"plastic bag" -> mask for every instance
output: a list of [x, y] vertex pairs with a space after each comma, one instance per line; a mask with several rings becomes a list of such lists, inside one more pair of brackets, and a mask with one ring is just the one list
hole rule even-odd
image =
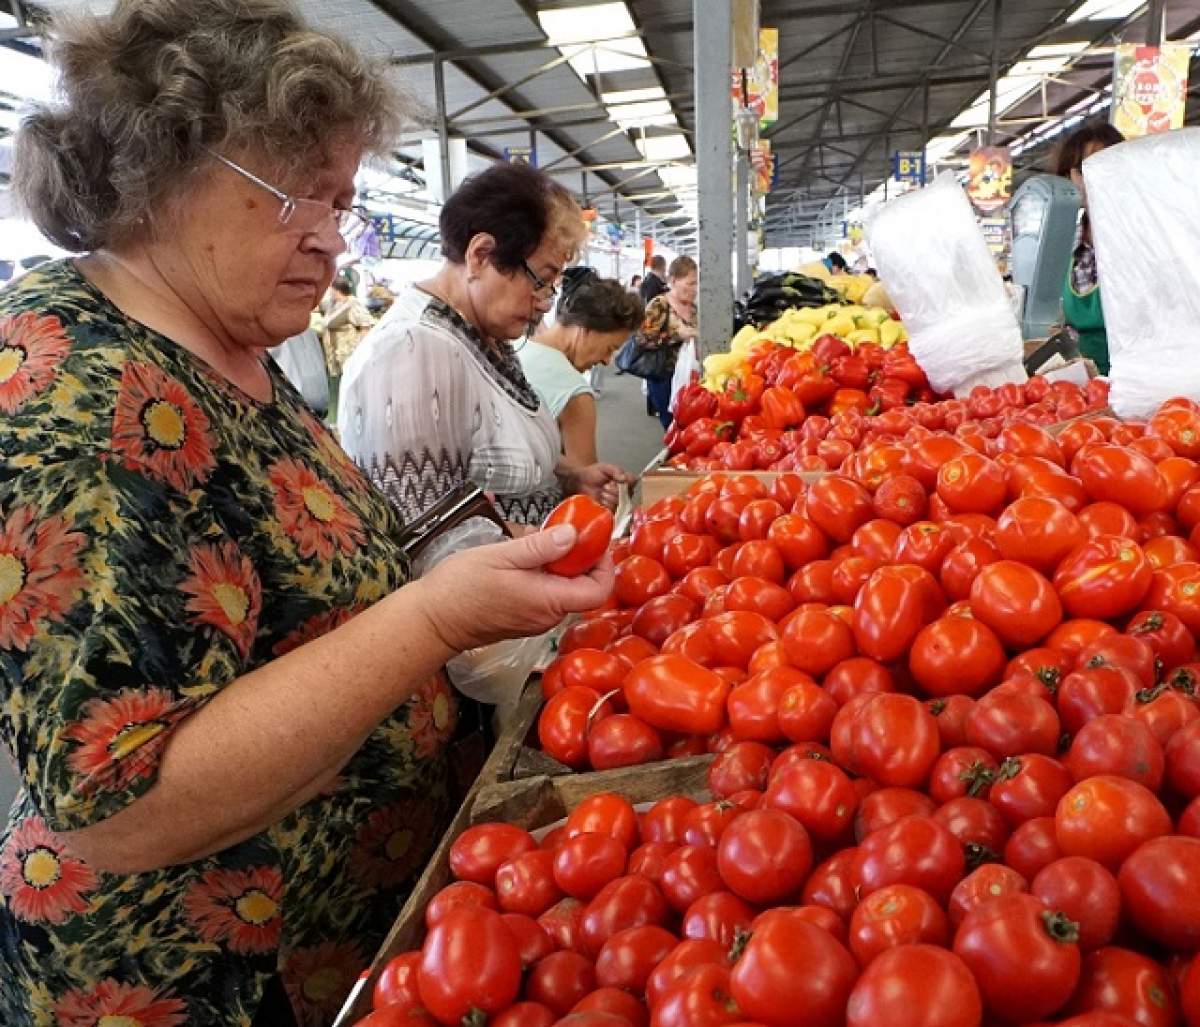
[[[536, 666], [543, 662], [551, 647], [551, 633], [530, 638], [507, 640], [464, 652], [452, 658], [446, 665], [446, 672], [453, 685], [465, 695], [480, 702], [499, 707], [515, 706], [524, 684]], [[438, 535], [420, 553], [413, 563], [414, 574], [421, 577], [449, 556], [467, 549], [503, 541], [504, 535], [496, 524], [482, 517], [474, 517]]]
[[701, 366], [697, 356], [695, 342], [690, 340], [683, 344], [679, 351], [671, 381], [671, 391], [670, 410], [674, 412], [676, 399], [680, 391], [695, 377], [699, 377], [701, 373]]
[[1021, 332], [994, 261], [963, 190], [951, 174], [943, 174], [933, 185], [907, 194], [885, 205], [869, 220], [867, 228], [870, 246], [888, 294], [908, 330], [910, 349], [936, 391], [963, 394], [978, 384], [993, 386], [1026, 380]]
[[1200, 399], [1200, 349], [1195, 341], [1200, 315], [1200, 198], [1196, 188], [1197, 169], [1200, 165], [1200, 129], [1192, 128], [1136, 139], [1098, 152], [1084, 162], [1083, 171], [1110, 355], [1111, 405], [1121, 418], [1147, 417], [1166, 399], [1180, 394]]

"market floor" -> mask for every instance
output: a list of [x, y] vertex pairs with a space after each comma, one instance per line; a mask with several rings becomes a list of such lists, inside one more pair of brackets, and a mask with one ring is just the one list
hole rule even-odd
[[663, 433], [657, 417], [647, 416], [645, 399], [641, 390], [642, 381], [629, 375], [617, 375], [612, 367], [603, 369], [600, 395], [598, 399], [598, 422], [597, 437], [599, 458], [604, 461], [615, 463], [633, 473], [640, 473], [661, 450]]

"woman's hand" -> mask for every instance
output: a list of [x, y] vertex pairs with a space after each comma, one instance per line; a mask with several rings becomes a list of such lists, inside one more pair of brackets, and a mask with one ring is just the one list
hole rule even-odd
[[437, 636], [456, 653], [507, 639], [539, 635], [556, 625], [569, 614], [596, 608], [607, 599], [612, 589], [613, 569], [609, 555], [589, 573], [572, 579], [543, 572], [542, 567], [570, 551], [578, 535], [572, 526], [560, 526], [506, 542], [469, 549], [445, 560], [426, 576], [406, 588], [422, 592], [422, 607]]
[[636, 481], [635, 477], [616, 465], [608, 463], [599, 462], [584, 467], [568, 469], [566, 475], [565, 489], [568, 494], [582, 493], [614, 511], [619, 500], [619, 487], [623, 484], [632, 484]]

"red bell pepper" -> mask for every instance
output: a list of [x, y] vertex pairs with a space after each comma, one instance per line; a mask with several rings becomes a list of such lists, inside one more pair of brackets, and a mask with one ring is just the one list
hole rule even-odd
[[683, 428], [702, 418], [711, 418], [716, 414], [718, 403], [717, 396], [697, 382], [691, 382], [678, 392], [673, 422]]
[[761, 376], [753, 374], [733, 375], [727, 382], [723, 391], [718, 398], [718, 410], [717, 415], [720, 420], [740, 422], [744, 417], [758, 412], [764, 387], [764, 382]]
[[847, 343], [836, 335], [826, 334], [816, 338], [811, 351], [819, 364], [827, 366], [840, 357], [849, 355], [851, 351]]
[[768, 388], [763, 392], [761, 403], [763, 418], [769, 426], [781, 429], [792, 427], [803, 422], [806, 413], [802, 404], [791, 389], [780, 386]]

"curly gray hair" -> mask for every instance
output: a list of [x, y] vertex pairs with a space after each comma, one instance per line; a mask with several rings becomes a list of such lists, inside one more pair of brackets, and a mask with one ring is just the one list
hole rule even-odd
[[384, 152], [400, 128], [406, 106], [383, 72], [340, 39], [309, 29], [289, 0], [119, 0], [110, 16], [58, 17], [51, 26], [51, 54], [61, 73], [62, 105], [40, 107], [24, 120], [17, 137], [13, 180], [17, 196], [44, 234], [67, 251], [83, 252], [129, 240], [172, 199], [185, 191], [190, 175], [205, 159], [207, 150], [252, 152], [280, 174], [321, 163], [330, 143], [349, 136], [372, 152]]

